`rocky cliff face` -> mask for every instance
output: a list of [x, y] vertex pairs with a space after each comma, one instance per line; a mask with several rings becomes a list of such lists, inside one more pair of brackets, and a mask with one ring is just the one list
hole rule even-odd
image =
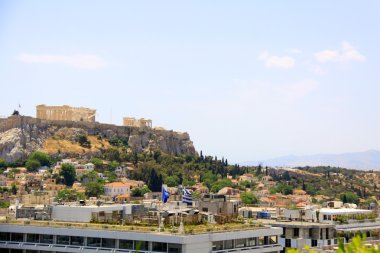
[[147, 128], [141, 128], [118, 126], [113, 125], [88, 122], [47, 121], [23, 116], [13, 116], [6, 119], [0, 119], [0, 157], [9, 162], [19, 161], [25, 159], [28, 155], [36, 150], [42, 149], [45, 141], [50, 138], [59, 138], [71, 141], [74, 141], [78, 135], [89, 135], [98, 136], [103, 138], [120, 137], [128, 137], [128, 146], [134, 151], [140, 153], [146, 151], [159, 149], [163, 152], [174, 155], [191, 154], [197, 154], [188, 134], [164, 130], [158, 130]]

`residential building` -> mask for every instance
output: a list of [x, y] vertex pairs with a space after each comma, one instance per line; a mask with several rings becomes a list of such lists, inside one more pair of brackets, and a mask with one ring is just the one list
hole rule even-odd
[[114, 182], [112, 183], [106, 184], [104, 187], [105, 195], [113, 197], [115, 197], [119, 195], [130, 194], [131, 188], [130, 190], [130, 185], [122, 183], [123, 182]]

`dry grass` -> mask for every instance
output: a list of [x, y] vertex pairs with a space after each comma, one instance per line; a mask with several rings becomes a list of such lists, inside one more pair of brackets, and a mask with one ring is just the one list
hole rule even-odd
[[85, 153], [91, 151], [96, 151], [100, 149], [107, 149], [111, 147], [111, 146], [107, 140], [100, 140], [95, 136], [88, 136], [88, 140], [90, 141], [91, 145], [91, 149], [85, 148], [79, 145], [79, 143], [66, 140], [63, 140], [51, 138], [46, 139], [44, 143], [43, 144], [43, 150], [49, 154], [54, 154], [59, 152], [66, 153], [76, 153], [80, 154]]

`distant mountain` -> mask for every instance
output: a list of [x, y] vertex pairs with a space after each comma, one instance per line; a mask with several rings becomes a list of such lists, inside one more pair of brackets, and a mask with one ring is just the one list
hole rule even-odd
[[292, 155], [275, 158], [261, 161], [252, 161], [241, 163], [241, 165], [248, 165], [255, 166], [261, 163], [262, 165], [267, 166], [286, 166], [290, 167], [305, 166], [333, 166], [352, 169], [369, 170], [380, 170], [380, 151], [374, 150], [370, 150], [363, 152], [357, 152], [338, 154], [323, 154], [303, 156], [298, 156]]

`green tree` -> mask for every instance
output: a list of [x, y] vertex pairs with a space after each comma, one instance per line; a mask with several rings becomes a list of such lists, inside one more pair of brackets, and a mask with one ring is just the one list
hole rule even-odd
[[148, 188], [150, 189], [154, 192], [160, 192], [162, 187], [163, 182], [162, 175], [158, 174], [155, 169], [151, 169], [149, 178], [148, 183]]
[[131, 195], [135, 197], [140, 197], [144, 196], [145, 193], [150, 192], [151, 192], [149, 188], [146, 186], [145, 186], [141, 188], [133, 188], [131, 192]]
[[359, 202], [359, 198], [357, 194], [350, 192], [345, 192], [340, 195], [341, 202], [342, 201], [344, 203], [353, 203], [358, 204]]
[[57, 192], [57, 196], [54, 198], [58, 201], [77, 201], [83, 199], [85, 199], [85, 197], [83, 193], [79, 193], [72, 189], [64, 189], [62, 190]]
[[[365, 237], [363, 238], [359, 235], [357, 235], [357, 236], [353, 238], [351, 242], [345, 245], [343, 242], [343, 240], [339, 240], [339, 246], [335, 253], [380, 253], [380, 248], [376, 248], [373, 245], [369, 247], [365, 244]], [[294, 249], [288, 248], [286, 249], [286, 253], [315, 253], [315, 251], [311, 249], [307, 246], [305, 246], [305, 249], [301, 250]]]
[[0, 200], [0, 208], [9, 208], [10, 204], [11, 203], [6, 201]]
[[219, 180], [213, 184], [212, 183], [211, 192], [217, 193], [220, 190], [225, 187], [232, 187], [233, 185], [231, 181], [229, 179], [225, 178], [220, 180]]
[[116, 148], [111, 148], [109, 149], [105, 152], [104, 157], [109, 161], [120, 161], [120, 151]]
[[98, 181], [96, 182], [90, 182], [85, 185], [86, 193], [87, 196], [90, 197], [98, 197], [104, 193], [104, 184], [102, 182]]
[[207, 171], [206, 173], [202, 174], [201, 175], [201, 180], [205, 186], [206, 186], [210, 189], [213, 183], [215, 183], [217, 180], [217, 176], [213, 173], [211, 172], [213, 171]]
[[11, 185], [11, 190], [12, 194], [16, 195], [18, 190], [18, 188], [16, 184], [16, 182], [13, 182]]
[[111, 171], [115, 171], [116, 168], [120, 166], [120, 163], [114, 160], [114, 161], [109, 162], [108, 165], [108, 169]]
[[76, 179], [76, 173], [75, 168], [73, 165], [69, 164], [63, 164], [60, 172], [60, 176], [62, 176], [64, 180], [64, 184], [68, 186], [72, 186]]
[[86, 135], [79, 135], [77, 139], [77, 140], [80, 145], [81, 146], [87, 148], [91, 148], [91, 143], [88, 139]]
[[0, 168], [6, 168], [6, 164], [5, 160], [1, 159], [0, 160]]
[[194, 191], [192, 194], [192, 196], [193, 200], [197, 200], [201, 199], [202, 195], [199, 191]]
[[170, 187], [174, 187], [179, 185], [179, 178], [175, 175], [171, 176], [166, 177], [165, 181], [165, 185], [166, 184]]
[[240, 194], [240, 198], [242, 202], [242, 203], [247, 204], [256, 204], [258, 203], [258, 199], [257, 198], [253, 193], [249, 192], [244, 192]]
[[90, 182], [95, 182], [100, 179], [99, 178], [98, 175], [96, 171], [91, 171], [81, 176], [81, 181], [85, 184], [89, 183]]
[[30, 159], [32, 160], [36, 160], [40, 162], [41, 166], [46, 166], [50, 167], [52, 163], [50, 156], [45, 153], [41, 151], [36, 151], [29, 155], [28, 160]]
[[41, 166], [41, 164], [38, 160], [34, 159], [29, 159], [27, 160], [25, 165], [28, 171], [33, 172], [37, 171]]
[[103, 165], [103, 161], [101, 159], [97, 158], [93, 158], [89, 161], [94, 164], [95, 168], [96, 169], [98, 170], [102, 169]]

